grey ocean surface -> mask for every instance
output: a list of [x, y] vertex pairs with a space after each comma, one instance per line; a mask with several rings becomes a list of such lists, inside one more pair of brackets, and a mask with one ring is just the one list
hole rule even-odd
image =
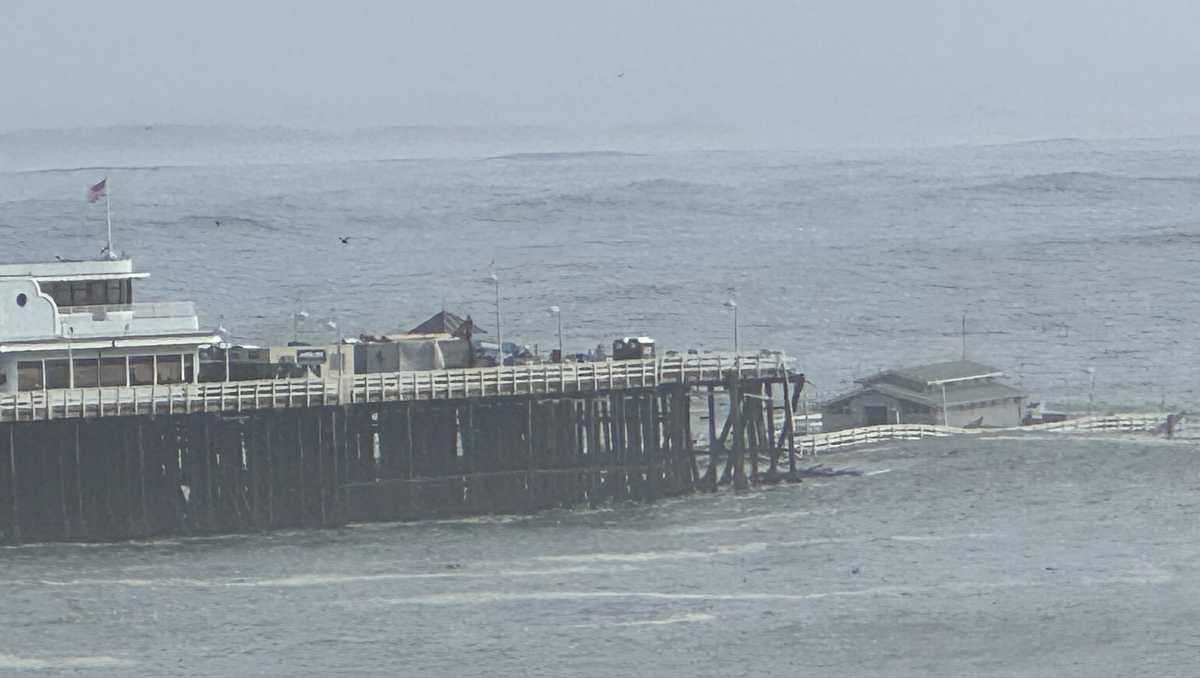
[[[1198, 298], [1189, 289], [1200, 258], [1200, 138], [1046, 142], [896, 151], [701, 150], [645, 132], [582, 143], [539, 130], [398, 129], [343, 133], [156, 127], [0, 134], [0, 234], [4, 260], [91, 256], [102, 244], [103, 208], [82, 201], [87, 185], [109, 175], [117, 244], [154, 276], [141, 286], [141, 299], [193, 299], [211, 326], [221, 320], [242, 341], [285, 341], [294, 308], [338, 320], [346, 334], [410, 327], [445, 306], [494, 329], [492, 290], [485, 278], [493, 260], [503, 283], [505, 337], [548, 346], [555, 340], [551, 303], [562, 307], [568, 348], [582, 350], [626, 333], [651, 334], [666, 348], [727, 349], [733, 325], [721, 302], [737, 295], [744, 347], [787, 350], [824, 398], [878, 367], [957, 357], [960, 315], [967, 310], [970, 356], [1005, 369], [1040, 398], [1064, 407], [1087, 407], [1090, 368], [1095, 368], [1097, 403], [1116, 408], [1195, 407]], [[67, 671], [85, 675], [792, 675], [1190, 675], [1196, 654], [1198, 463], [1192, 443], [1129, 439], [1018, 437], [914, 443], [837, 455], [824, 461], [870, 474], [608, 510], [114, 545], [36, 545], [0, 549], [0, 674]], [[314, 321], [302, 334], [315, 342], [334, 338]]]

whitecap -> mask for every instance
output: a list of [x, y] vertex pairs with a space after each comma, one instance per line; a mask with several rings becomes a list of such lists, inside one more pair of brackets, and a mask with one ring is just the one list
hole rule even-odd
[[95, 656], [60, 657], [27, 657], [5, 654], [0, 654], [0, 669], [13, 670], [29, 670], [107, 668], [132, 667], [136, 662], [105, 655]]

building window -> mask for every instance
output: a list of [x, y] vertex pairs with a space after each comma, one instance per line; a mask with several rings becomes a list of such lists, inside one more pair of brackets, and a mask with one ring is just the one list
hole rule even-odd
[[105, 281], [94, 281], [89, 284], [89, 288], [90, 304], [97, 305], [102, 305], [107, 303], [106, 292], [105, 293], [106, 287]]
[[87, 284], [73, 281], [70, 285], [70, 304], [77, 306], [88, 305], [90, 301]]
[[183, 381], [182, 361], [180, 356], [176, 355], [169, 356], [159, 356], [157, 359], [157, 376], [159, 384], [177, 384]]
[[149, 385], [154, 383], [155, 361], [154, 356], [136, 356], [129, 358], [129, 381], [130, 385]]
[[71, 306], [70, 291], [69, 283], [60, 282], [39, 283], [42, 291], [53, 299], [58, 306]]
[[98, 361], [94, 358], [83, 358], [74, 360], [75, 386], [83, 388], [91, 387], [95, 387], [99, 385]]
[[110, 280], [106, 282], [106, 304], [121, 304], [126, 303], [123, 297], [124, 286], [122, 280]]
[[68, 388], [70, 385], [69, 364], [66, 359], [45, 360], [45, 379], [47, 388]]
[[184, 369], [183, 382], [190, 383], [194, 381], [194, 356], [191, 354], [186, 354], [183, 356], [184, 364]]
[[123, 356], [113, 358], [102, 358], [100, 361], [100, 386], [127, 386], [127, 379], [126, 360]]
[[44, 384], [42, 360], [36, 361], [24, 361], [18, 362], [18, 391], [24, 391], [41, 390]]

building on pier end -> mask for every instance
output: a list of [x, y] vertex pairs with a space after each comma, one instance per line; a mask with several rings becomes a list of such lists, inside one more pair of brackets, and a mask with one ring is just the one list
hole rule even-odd
[[147, 278], [149, 274], [135, 271], [131, 259], [0, 264], [0, 393], [54, 389], [189, 383], [197, 381], [198, 347], [221, 341], [216, 331], [202, 330], [192, 302], [134, 302], [133, 281]]
[[996, 368], [966, 360], [960, 360], [888, 370], [856, 381], [861, 387], [837, 397], [825, 404], [822, 414], [826, 428], [830, 430], [888, 424], [936, 424], [953, 426], [1010, 427], [1020, 425], [1022, 418], [1022, 404], [1027, 394], [1001, 381], [1005, 374]]

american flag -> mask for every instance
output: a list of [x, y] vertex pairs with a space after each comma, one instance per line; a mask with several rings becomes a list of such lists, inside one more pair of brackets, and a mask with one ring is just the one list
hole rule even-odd
[[87, 192], [87, 201], [90, 203], [94, 203], [100, 198], [106, 195], [106, 188], [107, 177], [100, 182], [90, 187]]

